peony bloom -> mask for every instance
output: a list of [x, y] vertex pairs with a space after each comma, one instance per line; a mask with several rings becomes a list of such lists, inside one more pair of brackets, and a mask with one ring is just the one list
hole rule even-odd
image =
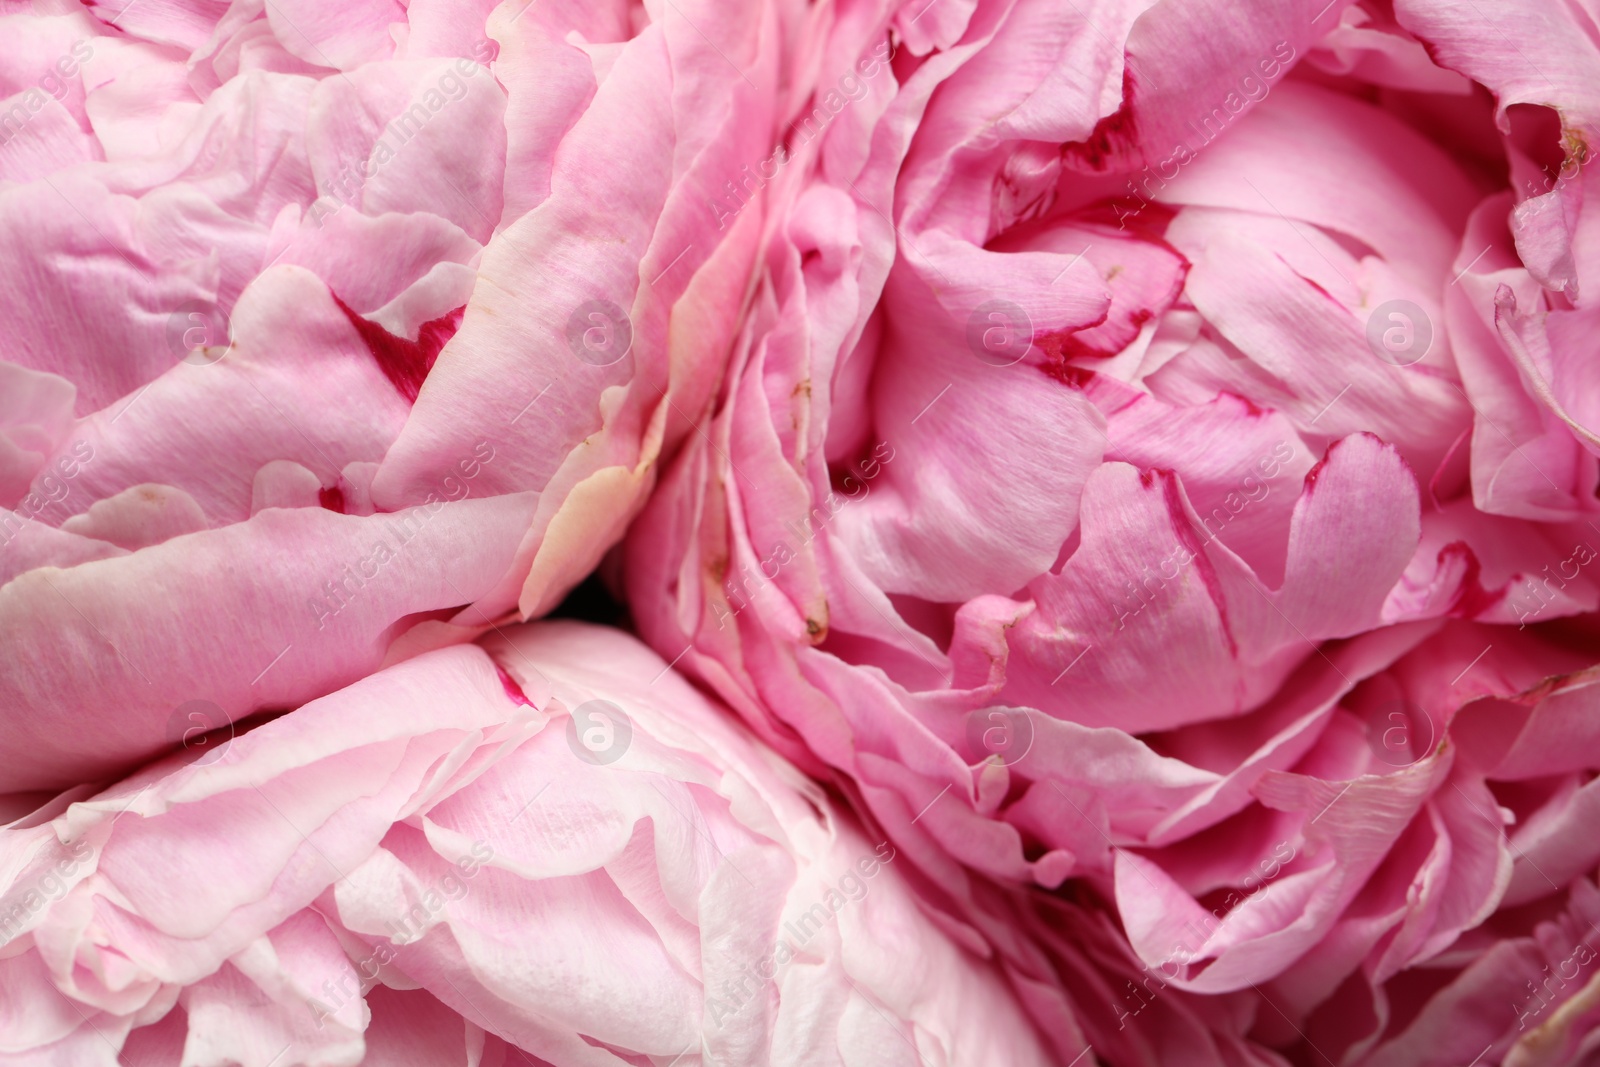
[[9, 273], [0, 309], [0, 637], [20, 669], [0, 673], [0, 793], [57, 788], [119, 772], [204, 728], [304, 703], [415, 651], [473, 638], [487, 622], [546, 612], [615, 541], [718, 378], [759, 236], [759, 210], [717, 223], [704, 204], [727, 170], [765, 146], [785, 69], [783, 5], [444, 3], [272, 3], [253, 5], [56, 5], [64, 14], [0, 14], [0, 241]]
[[490, 644], [430, 651], [269, 722], [195, 761], [171, 757], [94, 796], [68, 796], [0, 833], [3, 1049], [7, 1063], [105, 1062], [109, 1050], [139, 1065], [425, 1063], [849, 1063], [1042, 1065], [1049, 1061], [995, 968], [964, 949], [923, 911], [891, 844], [869, 838], [815, 786], [754, 740], [631, 637], [562, 622], [510, 629]]
[[[1158, 997], [1216, 996], [1230, 1032], [1303, 1062], [1407, 1062], [1442, 1029], [1484, 1040], [1436, 1061], [1465, 1064], [1487, 1048], [1511, 1062], [1565, 1062], [1595, 1023], [1573, 976], [1527, 1038], [1507, 1005], [1459, 1027], [1487, 973], [1520, 987], [1582, 942], [1600, 852], [1581, 837], [1597, 755], [1581, 723], [1594, 645], [1585, 616], [1600, 604], [1593, 454], [1584, 389], [1588, 157], [1599, 52], [1585, 14], [1471, 16], [1470, 4], [1400, 3], [1154, 4], [1084, 12], [1043, 2], [841, 7], [818, 47], [818, 92], [791, 112], [784, 170], [767, 191], [774, 230], [717, 411], [677, 458], [627, 542], [624, 578], [638, 625], [659, 651], [714, 689], [768, 741], [817, 775], [838, 774], [915, 864], [944, 871], [947, 855], [988, 876], [1055, 892], [1088, 911], [1051, 925], [1092, 930], [1104, 914]], [[973, 918], [1019, 968], [1070, 987], [1070, 968], [1005, 945], [1003, 925]], [[1535, 79], [1518, 65], [1560, 38], [1561, 79]], [[1513, 189], [1532, 159], [1554, 163], [1549, 192]], [[1570, 718], [1550, 737], [1539, 714], [1554, 701]], [[1522, 863], [1544, 836], [1562, 862]]]

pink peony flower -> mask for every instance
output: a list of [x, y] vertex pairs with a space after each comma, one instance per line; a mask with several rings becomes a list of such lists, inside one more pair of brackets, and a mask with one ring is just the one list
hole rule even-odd
[[98, 794], [81, 789], [0, 833], [3, 1039], [7, 1062], [101, 1062], [109, 1046], [129, 1064], [267, 1064], [712, 1062], [1046, 1064], [1049, 1060], [995, 968], [972, 954], [923, 911], [891, 844], [870, 839], [821, 790], [752, 739], [634, 639], [595, 627], [563, 622], [510, 629], [489, 645], [440, 649], [387, 669], [244, 734], [198, 761], [173, 756]]
[[263, 6], [141, 4], [0, 15], [0, 239], [9, 273], [0, 305], [0, 597], [0, 635], [20, 669], [0, 673], [0, 741], [8, 751], [0, 791], [53, 789], [118, 772], [196, 733], [260, 711], [294, 707], [419, 650], [473, 638], [487, 622], [547, 612], [616, 539], [716, 382], [759, 237], [760, 211], [720, 225], [704, 209], [711, 183], [765, 146], [785, 69], [785, 5], [441, 3], [322, 5], [276, 0]]
[[[988, 876], [1059, 892], [1085, 911], [1043, 924], [1088, 931], [1106, 915], [1161, 996], [1225, 997], [1228, 1034], [1306, 1062], [1404, 1062], [1462, 1011], [1510, 947], [1527, 963], [1580, 942], [1599, 851], [1577, 842], [1587, 784], [1600, 765], [1576, 710], [1552, 741], [1529, 724], [1519, 759], [1501, 761], [1517, 715], [1584, 688], [1596, 659], [1588, 627], [1562, 621], [1600, 606], [1593, 455], [1583, 404], [1586, 145], [1594, 138], [1593, 20], [1509, 6], [1486, 22], [1461, 5], [1401, 3], [1161, 4], [1084, 11], [1042, 2], [843, 7], [818, 46], [818, 92], [790, 111], [785, 168], [766, 188], [775, 227], [717, 410], [678, 456], [627, 542], [624, 577], [641, 632], [812, 774], [839, 776], [916, 865], [944, 872], [947, 855]], [[1445, 1063], [1577, 1048], [1593, 1025], [1581, 996], [1556, 1030], [1523, 1039], [1507, 1009], [1457, 1029]], [[1004, 925], [971, 916], [1015, 967], [1070, 988], [1070, 967], [1005, 943]], [[1563, 858], [1545, 881], [1518, 859], [1536, 826]], [[1550, 192], [1509, 190], [1532, 158], [1555, 163]], [[1536, 79], [1523, 67], [1558, 36], [1562, 79]], [[887, 48], [888, 76], [859, 80], [854, 72]], [[1131, 1038], [1127, 1061], [1171, 1062]], [[1494, 744], [1474, 709], [1503, 709]], [[971, 912], [993, 912], [985, 892], [963, 887]]]

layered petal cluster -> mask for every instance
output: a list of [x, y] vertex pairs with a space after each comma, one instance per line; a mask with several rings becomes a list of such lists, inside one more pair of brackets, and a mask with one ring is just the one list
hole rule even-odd
[[[1250, 757], [1257, 767], [1218, 775], [1189, 805], [1192, 830], [1168, 829], [1141, 848], [1112, 849], [1114, 907], [1134, 948], [1159, 985], [1205, 992], [1251, 991], [1282, 1017], [1266, 1018], [1272, 1044], [1299, 1047], [1299, 1062], [1330, 1054], [1338, 1062], [1448, 1064], [1489, 1052], [1509, 1063], [1573, 1063], [1579, 1039], [1600, 1040], [1582, 1014], [1583, 988], [1592, 977], [1582, 947], [1591, 937], [1600, 844], [1593, 839], [1596, 696], [1592, 624], [1546, 627], [1538, 633], [1453, 621], [1396, 628], [1328, 649], [1328, 660], [1297, 674], [1278, 697], [1234, 727], [1235, 739], [1193, 731], [1167, 755], [1197, 766], [1271, 735]], [[1577, 956], [1549, 985], [1541, 968]], [[1283, 763], [1268, 751], [1287, 747], [1298, 754]], [[1114, 835], [1119, 819], [1108, 813], [1103, 825]], [[1579, 1011], [1555, 1009], [1576, 996]]]
[[1042, 1065], [1050, 1061], [997, 971], [923, 911], [891, 843], [869, 839], [849, 816], [631, 637], [578, 623], [512, 627], [489, 644], [438, 649], [373, 675], [191, 759], [169, 758], [94, 796], [68, 796], [0, 833], [5, 1062], [157, 1065], [386, 1064], [848, 1063]]
[[63, 14], [0, 13], [0, 341], [0, 638], [21, 668], [0, 675], [0, 793], [57, 788], [116, 773], [179, 742], [199, 715], [209, 727], [302, 704], [419, 650], [471, 639], [489, 622], [546, 612], [616, 540], [718, 378], [759, 236], [759, 209], [722, 226], [704, 210], [710, 184], [768, 142], [787, 73], [792, 16], [781, 2], [737, 5], [363, 0], [334, 4], [273, 2], [62, 6]]
[[[1163, 1006], [1200, 993], [1229, 1033], [1305, 1062], [1404, 1062], [1469, 1008], [1487, 974], [1521, 983], [1583, 942], [1599, 852], [1578, 841], [1600, 755], [1583, 734], [1597, 603], [1596, 478], [1583, 418], [1587, 158], [1596, 16], [1580, 4], [1535, 19], [1518, 3], [1484, 22], [1466, 4], [1432, 3], [977, 3], [836, 6], [817, 54], [817, 91], [794, 109], [766, 186], [773, 233], [716, 411], [678, 457], [627, 542], [623, 576], [641, 632], [810, 772], [841, 778], [914, 863], [943, 871], [949, 856], [991, 878], [1037, 886], [1079, 907], [1039, 920], [1064, 946], [1109, 922]], [[1572, 976], [1527, 1038], [1508, 1007], [1453, 1035], [1516, 1062], [1569, 1062], [1594, 1024]], [[1070, 988], [1072, 964], [1042, 964], [1019, 942], [1006, 957]], [[1558, 37], [1567, 67], [1535, 80], [1525, 63]], [[1550, 191], [1515, 190], [1532, 159], [1555, 163]], [[1270, 1054], [1219, 1040], [1192, 1063]], [[1551, 857], [1523, 864], [1531, 833], [1550, 835]], [[1497, 971], [1509, 943], [1537, 964]], [[1129, 993], [1116, 1010], [1136, 1019], [1146, 1001]], [[1146, 1046], [1126, 1059], [1177, 1063]]]
[[1471, 477], [1474, 501], [1486, 512], [1555, 522], [1593, 516], [1600, 510], [1600, 416], [1592, 354], [1600, 273], [1594, 201], [1600, 190], [1593, 163], [1600, 140], [1600, 43], [1592, 6], [1515, 5], [1481, 15], [1456, 4], [1399, 1], [1393, 12], [1401, 27], [1427, 42], [1438, 63], [1486, 88], [1494, 99], [1492, 138], [1503, 146], [1506, 184], [1474, 210], [1456, 267], [1459, 283], [1445, 307], [1462, 379], [1474, 406]]

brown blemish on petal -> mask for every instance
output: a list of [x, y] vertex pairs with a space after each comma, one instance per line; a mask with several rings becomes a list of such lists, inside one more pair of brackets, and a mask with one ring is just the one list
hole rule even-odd
[[1580, 167], [1586, 164], [1590, 159], [1589, 148], [1581, 130], [1574, 128], [1564, 129], [1563, 144], [1567, 159], [1574, 162]]

